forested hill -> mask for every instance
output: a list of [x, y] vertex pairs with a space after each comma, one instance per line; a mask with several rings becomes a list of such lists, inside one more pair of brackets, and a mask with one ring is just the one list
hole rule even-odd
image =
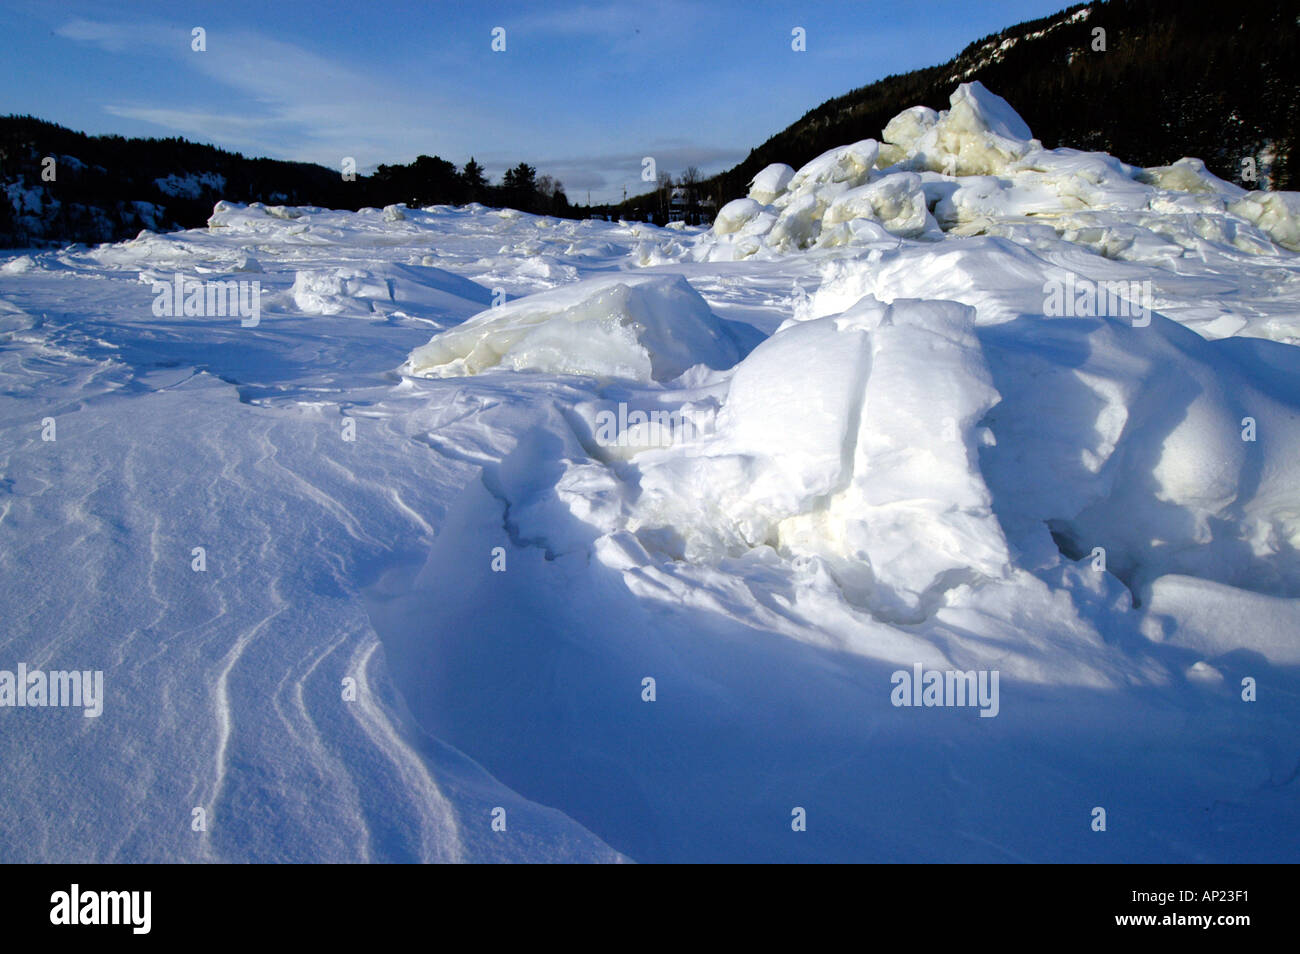
[[[919, 104], [943, 110], [957, 84], [977, 79], [1013, 105], [1044, 145], [1105, 151], [1136, 165], [1162, 165], [1184, 156], [1200, 157], [1217, 175], [1249, 187], [1300, 190], [1294, 154], [1300, 106], [1300, 7], [1292, 0], [1210, 4], [1193, 0], [1111, 0], [1077, 5], [1052, 16], [1017, 25], [971, 44], [954, 59], [941, 65], [885, 78], [823, 103], [752, 151], [741, 164], [714, 179], [712, 190], [724, 201], [744, 194], [751, 177], [769, 163], [782, 162], [797, 167], [826, 150], [867, 138], [879, 138], [886, 123], [901, 110]], [[1259, 182], [1241, 181], [1242, 159], [1255, 158]]]
[[91, 136], [30, 116], [0, 116], [0, 248], [103, 242], [132, 238], [142, 230], [163, 231], [203, 226], [218, 200], [347, 209], [403, 203], [415, 206], [476, 201], [559, 215], [571, 214], [562, 184], [523, 162], [508, 170], [500, 184], [489, 183], [482, 166], [471, 158], [462, 169], [439, 157], [421, 156], [406, 165], [379, 165], [369, 176], [310, 163], [255, 158], [179, 138], [157, 139]]
[[242, 200], [286, 204], [334, 205], [348, 200], [339, 172], [315, 164], [254, 158], [178, 138], [146, 139], [87, 135], [29, 116], [0, 117], [0, 246], [21, 246], [63, 241], [99, 242], [132, 237], [141, 229], [166, 230], [203, 224], [217, 200], [231, 195]]

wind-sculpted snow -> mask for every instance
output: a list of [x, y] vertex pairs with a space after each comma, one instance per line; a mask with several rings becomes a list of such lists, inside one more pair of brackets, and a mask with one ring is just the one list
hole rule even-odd
[[[209, 228], [98, 247], [12, 255], [0, 264], [0, 607], [6, 621], [0, 665], [104, 671], [103, 714], [0, 705], [0, 854], [11, 860], [1261, 861], [1294, 859], [1300, 844], [1295, 727], [1300, 708], [1300, 276], [1292, 195], [1239, 192], [1189, 160], [1143, 171], [1102, 155], [1041, 149], [1009, 106], [973, 83], [943, 112], [907, 110], [881, 136], [828, 153], [801, 169], [772, 165], [705, 230], [552, 219], [478, 207], [342, 211], [217, 205]], [[970, 673], [983, 694], [953, 705], [903, 704], [898, 683], [933, 673]], [[258, 283], [259, 319], [207, 311], [207, 291]]]
[[[20, 284], [9, 270], [0, 289], [3, 454], [0, 530], [5, 628], [2, 670], [22, 662], [105, 671], [106, 701], [97, 720], [58, 710], [0, 709], [6, 796], [0, 812], [0, 855], [11, 861], [613, 860], [618, 855], [571, 820], [503, 788], [475, 763], [424, 734], [395, 693], [364, 592], [381, 574], [419, 559], [474, 467], [436, 453], [418, 437], [442, 412], [423, 396], [405, 404], [388, 371], [435, 326], [461, 321], [491, 300], [488, 288], [421, 262], [432, 255], [477, 275], [476, 262], [501, 246], [503, 219], [488, 211], [407, 213], [421, 227], [398, 243], [375, 216], [313, 211], [247, 226], [142, 238], [120, 245], [26, 256]], [[245, 329], [236, 316], [155, 316], [152, 282], [171, 283], [178, 270], [185, 281], [257, 279], [263, 288], [262, 322]], [[331, 274], [380, 276], [316, 288], [339, 308], [299, 307], [304, 274]], [[355, 239], [306, 245], [294, 222]], [[488, 824], [494, 807], [505, 808], [514, 837], [506, 842]], [[617, 254], [627, 254], [626, 230], [602, 229]], [[460, 233], [453, 251], [430, 252], [450, 232]], [[56, 421], [54, 440], [41, 441], [45, 418]], [[354, 681], [355, 701], [343, 701], [344, 678]], [[349, 419], [358, 428], [355, 442], [342, 439]], [[193, 570], [196, 546], [205, 554], [203, 572]], [[569, 244], [590, 231], [574, 222]], [[542, 232], [534, 219], [518, 231]]]

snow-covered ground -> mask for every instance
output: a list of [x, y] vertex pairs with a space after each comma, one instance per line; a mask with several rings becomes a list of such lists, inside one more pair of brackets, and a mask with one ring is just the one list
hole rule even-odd
[[[0, 706], [0, 859], [9, 860], [1256, 861], [1300, 858], [1300, 206], [1297, 195], [1245, 193], [1189, 160], [1152, 171], [1096, 154], [1042, 149], [1008, 104], [974, 84], [957, 89], [950, 111], [908, 110], [883, 133], [794, 169], [770, 166], [708, 232], [441, 207], [344, 212], [218, 205], [208, 228], [94, 248], [7, 255], [0, 264], [0, 604], [5, 622], [0, 669], [103, 670], [103, 710]], [[979, 704], [931, 705], [927, 673], [970, 672]], [[184, 304], [194, 283], [233, 282], [255, 311]]]

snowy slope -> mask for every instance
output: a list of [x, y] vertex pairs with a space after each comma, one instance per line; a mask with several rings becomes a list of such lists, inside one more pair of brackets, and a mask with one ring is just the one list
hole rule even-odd
[[[208, 229], [7, 259], [1, 266], [0, 548], [6, 628], [0, 665], [105, 670], [104, 713], [0, 707], [0, 856], [7, 860], [951, 860], [1292, 861], [1300, 854], [1300, 670], [1300, 274], [1293, 195], [1245, 195], [1188, 162], [1146, 171], [1102, 155], [1042, 150], [1010, 106], [973, 83], [943, 113], [909, 110], [883, 134], [793, 169], [768, 168], [708, 232], [550, 219], [472, 207], [335, 211], [218, 205]], [[916, 668], [998, 673], [996, 707], [896, 706], [895, 673]], [[260, 282], [260, 318], [157, 314], [154, 286], [183, 280]]]

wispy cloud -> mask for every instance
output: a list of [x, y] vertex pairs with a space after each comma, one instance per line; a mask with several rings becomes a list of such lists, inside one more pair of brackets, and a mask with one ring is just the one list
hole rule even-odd
[[252, 149], [267, 154], [278, 152], [281, 147], [274, 133], [281, 128], [277, 120], [205, 111], [111, 104], [104, 108], [109, 114], [156, 125], [191, 138], [211, 140], [241, 149]]
[[[335, 168], [344, 156], [352, 156], [363, 171], [381, 162], [407, 162], [423, 151], [462, 161], [472, 152], [496, 176], [522, 159], [562, 181], [574, 199], [589, 191], [598, 199], [641, 188], [642, 158], [652, 154], [659, 169], [676, 174], [692, 164], [710, 173], [742, 159], [743, 151], [721, 148], [686, 137], [656, 138], [620, 152], [597, 148], [584, 155], [577, 143], [636, 141], [623, 115], [595, 122], [580, 112], [569, 122], [585, 135], [573, 138], [573, 152], [558, 152], [567, 134], [554, 128], [553, 113], [525, 107], [517, 95], [499, 112], [486, 103], [469, 70], [433, 84], [418, 84], [394, 65], [349, 64], [288, 41], [248, 29], [208, 30], [205, 51], [192, 51], [190, 27], [160, 22], [111, 22], [77, 18], [56, 28], [58, 36], [134, 60], [152, 56], [162, 61], [154, 72], [178, 71], [186, 79], [152, 93], [120, 97], [102, 106], [109, 115], [157, 126], [167, 134], [208, 141], [249, 154], [314, 161]], [[644, 46], [647, 57], [675, 30], [686, 29], [694, 14], [680, 3], [666, 2], [644, 6], [590, 4], [537, 10], [508, 21], [513, 44], [542, 33], [598, 37], [602, 43], [639, 45], [638, 29], [661, 38]], [[622, 56], [623, 69], [636, 56]]]
[[119, 53], [148, 48], [165, 52], [171, 43], [183, 44], [187, 49], [191, 32], [187, 29], [173, 28], [157, 23], [117, 24], [76, 18], [55, 28], [54, 32], [58, 35], [75, 41], [92, 44], [110, 52]]
[[176, 69], [189, 70], [240, 94], [237, 109], [225, 111], [148, 103], [114, 103], [105, 107], [110, 114], [147, 122], [193, 137], [217, 139], [240, 148], [253, 148], [284, 157], [286, 141], [294, 144], [294, 158], [305, 158], [335, 166], [344, 155], [354, 156], [361, 163], [384, 161], [408, 149], [409, 130], [466, 119], [465, 107], [422, 92], [419, 96], [286, 41], [245, 30], [209, 33], [204, 51], [192, 51], [190, 29], [159, 23], [111, 23], [76, 19], [57, 28], [58, 35], [118, 54], [152, 54], [170, 57]]

